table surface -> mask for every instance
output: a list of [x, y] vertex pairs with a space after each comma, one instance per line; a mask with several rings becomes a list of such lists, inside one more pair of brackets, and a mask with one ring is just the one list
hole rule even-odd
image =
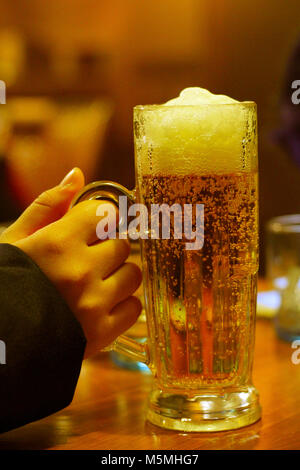
[[250, 426], [232, 431], [213, 433], [186, 433], [164, 430], [151, 425], [144, 420], [147, 394], [151, 386], [151, 376], [138, 372], [121, 369], [112, 364], [107, 354], [103, 354], [95, 359], [84, 362], [73, 402], [69, 407], [49, 417], [0, 436], [0, 449], [93, 449], [120, 450], [141, 449], [145, 450], [156, 449], [186, 450], [205, 449], [300, 449], [300, 365], [294, 365], [291, 359], [293, 351], [290, 344], [277, 339], [271, 320], [258, 319], [257, 326], [254, 371], [254, 383], [260, 392], [263, 415], [260, 421]]

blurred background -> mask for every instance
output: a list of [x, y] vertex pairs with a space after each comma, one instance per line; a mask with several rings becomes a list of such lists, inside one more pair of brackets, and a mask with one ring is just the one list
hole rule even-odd
[[7, 84], [7, 104], [0, 107], [0, 221], [12, 220], [43, 190], [55, 184], [75, 165], [83, 169], [89, 182], [95, 179], [112, 179], [132, 188], [134, 184], [132, 121], [132, 107], [137, 104], [160, 103], [176, 96], [181, 89], [190, 86], [201, 86], [215, 93], [223, 93], [239, 100], [253, 100], [258, 104], [260, 176], [262, 271], [264, 267], [264, 224], [272, 216], [300, 212], [300, 107], [291, 103], [291, 82], [300, 78], [300, 23], [299, 0], [244, 0], [240, 2], [232, 0], [165, 0], [161, 2], [153, 0], [50, 0], [0, 0], [0, 78]]

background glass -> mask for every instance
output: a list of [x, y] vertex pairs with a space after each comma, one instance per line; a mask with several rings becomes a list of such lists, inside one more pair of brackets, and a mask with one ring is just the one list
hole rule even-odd
[[267, 254], [266, 258], [267, 270], [267, 275], [271, 279], [274, 286], [281, 295], [281, 301], [275, 319], [275, 325], [278, 335], [283, 339], [289, 341], [300, 339], [300, 214], [293, 214], [274, 218], [269, 221], [267, 225]]

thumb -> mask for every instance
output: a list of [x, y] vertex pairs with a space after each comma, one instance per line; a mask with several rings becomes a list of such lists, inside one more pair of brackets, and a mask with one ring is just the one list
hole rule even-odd
[[72, 200], [75, 195], [84, 185], [84, 176], [82, 172], [79, 168], [75, 168], [67, 174], [59, 185], [44, 192], [40, 195], [37, 198], [23, 213], [3, 234], [1, 238], [1, 242], [6, 243], [12, 243], [28, 236], [45, 226], [61, 218], [67, 211]]

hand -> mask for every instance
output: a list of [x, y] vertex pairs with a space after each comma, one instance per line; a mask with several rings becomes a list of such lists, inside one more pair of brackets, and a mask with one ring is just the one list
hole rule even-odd
[[133, 294], [141, 283], [141, 271], [134, 263], [125, 263], [130, 251], [128, 240], [107, 240], [99, 243], [96, 233], [96, 226], [99, 221], [96, 211], [101, 201], [84, 201], [67, 212], [68, 208], [73, 197], [84, 184], [84, 179], [80, 169], [75, 169], [60, 185], [42, 194], [22, 215], [19, 219], [2, 234], [0, 242], [13, 244], [29, 255], [39, 266], [59, 291], [82, 326], [87, 342], [85, 357], [93, 355], [109, 344], [118, 336], [134, 324], [141, 311], [141, 303]]

